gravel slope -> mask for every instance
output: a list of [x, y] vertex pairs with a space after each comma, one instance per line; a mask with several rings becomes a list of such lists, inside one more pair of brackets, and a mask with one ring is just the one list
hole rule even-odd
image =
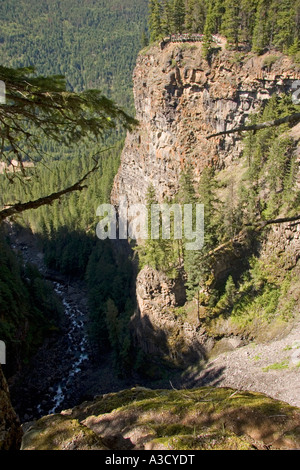
[[188, 385], [198, 386], [213, 385], [220, 387], [231, 387], [240, 390], [254, 391], [263, 393], [273, 398], [284, 401], [294, 406], [300, 407], [300, 321], [299, 319], [290, 332], [285, 337], [273, 341], [269, 343], [259, 344], [251, 344], [220, 355], [210, 362], [202, 372], [190, 371], [189, 374]]

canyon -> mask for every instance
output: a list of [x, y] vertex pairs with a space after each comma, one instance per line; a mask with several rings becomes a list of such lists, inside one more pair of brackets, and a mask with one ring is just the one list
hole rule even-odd
[[[153, 372], [149, 363], [148, 384], [153, 373], [153, 387], [156, 372], [165, 365], [173, 367], [175, 371], [165, 390], [152, 390], [138, 386], [126, 391], [100, 389], [90, 401], [24, 425], [23, 449], [154, 449], [177, 449], [176, 445], [188, 445], [192, 448], [260, 448], [299, 448], [300, 405], [299, 352], [299, 283], [292, 284], [287, 295], [295, 300], [291, 319], [262, 329], [258, 322], [250, 336], [234, 326], [229, 319], [214, 321], [212, 329], [208, 333], [203, 321], [207, 310], [196, 313], [192, 307], [185, 316], [179, 314], [179, 310], [187, 306], [184, 278], [173, 279], [147, 265], [136, 274], [136, 308], [131, 320], [131, 330], [135, 343], [154, 363]], [[135, 131], [128, 133], [111, 194], [111, 202], [116, 208], [125, 195], [129, 204], [145, 203], [148, 186], [152, 183], [159, 201], [172, 200], [178, 191], [181, 172], [190, 161], [197, 183], [205, 167], [213, 167], [233, 199], [237, 198], [237, 187], [244, 175], [242, 134], [207, 139], [211, 134], [235, 128], [245, 124], [273, 95], [292, 93], [295, 81], [300, 79], [299, 70], [288, 57], [278, 52], [270, 51], [260, 56], [244, 52], [232, 52], [220, 47], [208, 63], [203, 57], [201, 44], [183, 44], [169, 43], [162, 48], [158, 45], [151, 45], [139, 54], [133, 77], [136, 114], [139, 124]], [[271, 258], [284, 254], [283, 275], [292, 271], [299, 280], [300, 223], [287, 223], [270, 227], [259, 249], [259, 258], [267, 265]], [[216, 259], [215, 273], [219, 279], [226, 278], [248, 254], [249, 246], [245, 246], [244, 240], [237, 240], [229, 250], [221, 250]], [[297, 146], [297, 165], [300, 159], [299, 147], [300, 129], [300, 124], [289, 131]], [[50, 429], [60, 434], [60, 439], [54, 441]], [[8, 419], [15, 423], [15, 413], [10, 409]], [[300, 188], [300, 174], [298, 170], [296, 185]], [[116, 253], [124, 248], [116, 243]], [[214, 434], [214, 426], [218, 427], [218, 433]], [[283, 365], [276, 369], [273, 364]]]

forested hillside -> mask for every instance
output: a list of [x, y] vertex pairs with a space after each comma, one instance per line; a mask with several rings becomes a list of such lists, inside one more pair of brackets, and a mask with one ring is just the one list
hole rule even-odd
[[105, 95], [112, 98], [127, 109], [133, 111], [131, 75], [135, 64], [137, 54], [141, 47], [141, 38], [147, 24], [148, 0], [129, 0], [125, 2], [121, 0], [64, 0], [24, 1], [12, 0], [0, 3], [0, 27], [1, 65], [15, 67], [34, 66], [39, 74], [60, 74], [66, 77], [69, 88], [77, 91], [94, 88], [100, 89]]
[[237, 48], [241, 45], [247, 46], [255, 52], [260, 53], [266, 48], [274, 47], [286, 53], [295, 55], [299, 51], [300, 29], [300, 0], [150, 0], [150, 14], [149, 21], [152, 41], [172, 34], [193, 33], [203, 34], [206, 47], [209, 48], [212, 42], [212, 35], [219, 34], [225, 36], [230, 47]]
[[0, 254], [1, 258], [0, 275], [0, 336], [7, 346], [7, 355], [10, 359], [5, 370], [8, 376], [14, 373], [21, 367], [28, 362], [32, 355], [42, 343], [46, 336], [53, 331], [58, 331], [61, 316], [63, 312], [62, 306], [55, 294], [51, 284], [45, 281], [34, 265], [24, 265], [21, 261], [9, 247], [1, 230], [0, 235]]
[[[124, 129], [121, 125], [111, 133], [105, 131], [101, 142], [78, 140], [63, 146], [61, 140], [46, 139], [42, 131], [37, 135], [38, 145], [28, 146], [24, 141], [19, 148], [26, 160], [34, 160], [34, 166], [26, 169], [26, 177], [20, 172], [0, 174], [1, 194], [0, 206], [34, 200], [72, 185], [92, 168], [96, 153], [99, 160], [98, 168], [89, 178], [85, 191], [76, 192], [38, 210], [27, 212], [14, 220], [40, 235], [45, 253], [45, 260], [50, 268], [58, 270], [67, 276], [74, 276], [88, 281], [91, 310], [90, 336], [96, 347], [106, 348], [113, 344], [117, 360], [124, 347], [129, 349], [128, 342], [121, 346], [115, 332], [109, 331], [122, 321], [117, 318], [119, 311], [127, 318], [131, 307], [125, 303], [130, 296], [128, 287], [130, 267], [123, 263], [121, 269], [117, 266], [109, 246], [96, 239], [95, 230], [97, 221], [96, 210], [101, 203], [109, 202], [112, 182], [118, 168], [124, 137]], [[34, 67], [37, 75], [48, 77], [56, 74], [65, 76], [68, 90], [78, 92], [99, 88], [102, 93], [116, 102], [132, 115], [134, 114], [131, 76], [147, 27], [148, 0], [128, 1], [113, 0], [109, 2], [99, 0], [33, 1], [13, 1], [0, 3], [0, 25], [1, 65], [5, 67]], [[43, 305], [43, 292], [40, 293], [40, 302], [35, 302], [37, 295], [32, 296], [31, 303], [27, 303], [28, 289], [18, 273], [22, 265], [12, 271], [22, 286], [17, 297], [12, 289], [12, 280], [5, 278], [5, 262], [1, 267], [3, 303], [1, 310], [1, 339], [9, 343], [17, 338], [18, 331], [22, 330], [22, 346], [27, 345], [27, 358], [33, 352], [35, 344], [42, 338], [31, 333], [43, 323], [43, 316], [39, 321], [40, 309]], [[9, 311], [8, 301], [12, 301], [11, 312], [18, 311], [17, 305], [24, 304], [16, 319]], [[8, 245], [4, 245], [10, 260], [15, 258]], [[10, 149], [8, 145], [3, 150], [9, 154], [7, 158], [3, 155], [1, 160], [8, 162]], [[121, 333], [123, 340], [128, 334], [128, 330], [124, 327]], [[116, 278], [115, 289], [110, 289], [112, 278]], [[35, 281], [36, 291], [44, 287]], [[110, 322], [105, 316], [113, 315]], [[16, 136], [17, 145], [21, 144]]]

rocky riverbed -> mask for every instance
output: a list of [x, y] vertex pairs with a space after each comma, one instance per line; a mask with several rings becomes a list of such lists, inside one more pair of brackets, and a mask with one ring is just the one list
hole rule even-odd
[[67, 278], [56, 272], [47, 269], [44, 263], [43, 254], [39, 247], [37, 239], [27, 230], [12, 230], [10, 234], [11, 245], [15, 251], [21, 252], [24, 262], [35, 264], [43, 276], [50, 281], [54, 290], [62, 303], [64, 313], [59, 330], [55, 331], [49, 336], [28, 365], [24, 366], [20, 372], [9, 379], [10, 392], [13, 406], [22, 422], [29, 421], [77, 405], [86, 399], [90, 399], [97, 394], [120, 390], [132, 384], [128, 381], [119, 379], [114, 372], [112, 365], [112, 359], [110, 354], [103, 355], [100, 359], [94, 353], [89, 343], [87, 330], [89, 317], [87, 297], [87, 293], [84, 282]]

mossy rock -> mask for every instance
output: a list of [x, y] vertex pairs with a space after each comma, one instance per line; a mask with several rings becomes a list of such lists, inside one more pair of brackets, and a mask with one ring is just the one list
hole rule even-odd
[[[44, 418], [37, 422], [31, 431], [25, 434], [22, 449], [63, 449], [78, 445], [87, 448], [107, 448], [111, 450], [139, 449], [154, 450], [243, 450], [266, 449], [279, 450], [300, 448], [300, 409], [258, 393], [241, 392], [226, 388], [205, 388], [189, 390], [151, 390], [138, 387], [133, 389], [101, 396], [92, 402], [86, 402], [79, 406], [62, 414]], [[99, 442], [95, 441], [95, 436], [99, 437]]]
[[34, 423], [24, 435], [22, 443], [21, 450], [107, 450], [102, 441], [93, 431], [83, 426], [76, 420], [68, 418], [62, 415], [51, 415], [45, 417]]

